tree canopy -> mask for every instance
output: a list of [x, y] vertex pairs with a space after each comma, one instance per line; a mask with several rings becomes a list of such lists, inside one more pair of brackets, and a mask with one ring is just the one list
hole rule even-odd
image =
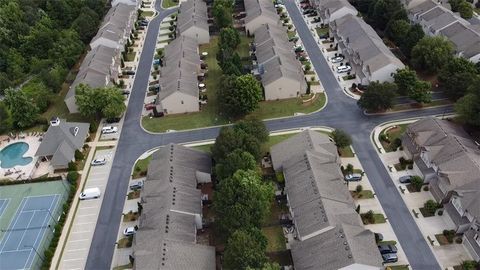
[[237, 30], [236, 30], [231, 27], [221, 28], [219, 39], [219, 46], [223, 49], [231, 49], [233, 50], [237, 48], [240, 43], [240, 36]]
[[221, 180], [233, 176], [234, 173], [239, 170], [256, 170], [257, 164], [255, 158], [249, 153], [240, 149], [237, 149], [227, 155], [225, 159], [220, 162], [216, 164], [215, 169], [217, 179]]
[[5, 97], [4, 101], [7, 106], [8, 110], [11, 112], [13, 124], [15, 127], [23, 129], [24, 128], [29, 127], [35, 123], [38, 117], [38, 108], [34, 102], [30, 99], [27, 96], [24, 92], [12, 89], [7, 89], [5, 92]]
[[351, 145], [352, 141], [351, 142], [351, 137], [347, 133], [342, 130], [338, 129], [335, 129], [331, 134], [332, 137], [337, 147], [341, 148], [346, 147]]
[[445, 37], [441, 36], [435, 36], [431, 37], [425, 37], [420, 40], [413, 48], [411, 54], [412, 62], [415, 67], [429, 72], [434, 73], [438, 72], [449, 60], [452, 56], [453, 52], [453, 45]]
[[410, 98], [420, 103], [427, 103], [431, 102], [431, 84], [428, 82], [419, 80], [415, 71], [410, 69], [408, 67], [398, 70], [394, 75], [394, 81], [398, 88], [398, 93], [401, 95], [406, 95]]
[[0, 102], [0, 134], [6, 132], [12, 128], [12, 119], [11, 114], [6, 105], [4, 102]]
[[81, 84], [76, 87], [76, 102], [80, 114], [89, 117], [93, 116], [100, 117], [113, 118], [118, 117], [125, 111], [126, 107], [124, 102], [125, 98], [117, 87], [93, 88], [85, 84]]
[[216, 222], [219, 232], [223, 235], [230, 235], [238, 229], [248, 229], [260, 226], [270, 212], [270, 204], [274, 194], [273, 187], [269, 184], [263, 182], [257, 172], [252, 170], [243, 171], [239, 169], [233, 176], [222, 180], [218, 185], [217, 189], [214, 193], [214, 208], [217, 214]]
[[370, 112], [383, 111], [393, 107], [393, 100], [396, 94], [397, 87], [395, 84], [386, 82], [382, 83], [376, 82], [371, 82], [365, 92], [358, 101], [357, 104], [362, 108]]
[[230, 0], [214, 0], [212, 8], [212, 12], [215, 22], [215, 24], [219, 29], [231, 26], [233, 25], [233, 20], [232, 15], [234, 3], [234, 1]]
[[228, 240], [224, 255], [223, 268], [228, 270], [265, 269], [280, 269], [267, 263], [267, 258], [265, 254], [267, 245], [267, 239], [258, 228], [252, 228], [247, 230], [238, 230], [234, 232]]
[[453, 57], [441, 68], [438, 74], [438, 80], [440, 84], [444, 88], [446, 93], [451, 100], [456, 100], [465, 95], [466, 91], [480, 73], [475, 64], [468, 60], [464, 58], [458, 57]]
[[459, 99], [455, 105], [455, 110], [461, 119], [467, 123], [476, 127], [480, 127], [480, 78], [477, 77], [472, 84], [468, 89], [467, 94], [463, 97]]
[[219, 90], [218, 94], [218, 98], [221, 110], [227, 114], [227, 116], [235, 118], [243, 116], [253, 111], [258, 107], [258, 103], [262, 98], [262, 92], [260, 84], [252, 75], [248, 74], [236, 77], [230, 76], [224, 77], [222, 85]]

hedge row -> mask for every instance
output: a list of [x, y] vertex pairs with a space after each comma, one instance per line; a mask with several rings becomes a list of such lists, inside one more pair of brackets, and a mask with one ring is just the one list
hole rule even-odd
[[10, 180], [6, 179], [0, 180], [0, 186], [14, 185], [19, 184], [27, 184], [41, 182], [57, 181], [62, 179], [61, 176], [56, 176], [54, 177], [41, 177], [33, 179], [27, 180]]

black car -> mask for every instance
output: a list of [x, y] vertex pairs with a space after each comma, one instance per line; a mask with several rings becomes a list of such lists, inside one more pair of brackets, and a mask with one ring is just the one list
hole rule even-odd
[[381, 244], [377, 246], [381, 254], [397, 253], [397, 249], [395, 245], [387, 244]]
[[380, 233], [374, 233], [376, 243], [383, 241], [384, 238], [382, 234]]
[[124, 73], [122, 74], [127, 75], [135, 75], [135, 71], [133, 70], [127, 70], [122, 72]]
[[399, 182], [402, 183], [406, 183], [406, 184], [411, 182], [412, 176], [410, 175], [405, 175], [407, 176], [403, 176], [399, 178]]
[[122, 95], [129, 95], [131, 93], [130, 90], [123, 90], [122, 93]]
[[386, 254], [382, 254], [383, 263], [394, 263], [398, 261], [398, 257], [396, 253], [388, 253]]

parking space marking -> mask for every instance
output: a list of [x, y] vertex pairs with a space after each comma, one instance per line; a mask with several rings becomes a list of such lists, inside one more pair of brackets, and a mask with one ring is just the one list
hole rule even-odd
[[87, 241], [90, 239], [82, 239], [80, 240], [75, 240], [69, 241], [70, 243], [77, 242]]

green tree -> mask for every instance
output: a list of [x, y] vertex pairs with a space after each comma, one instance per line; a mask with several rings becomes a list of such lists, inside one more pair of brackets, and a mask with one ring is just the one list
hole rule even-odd
[[405, 69], [398, 69], [394, 75], [394, 81], [398, 88], [398, 93], [401, 95], [406, 95], [414, 89], [418, 80], [417, 75], [415, 71], [407, 67], [403, 68]]
[[81, 11], [79, 16], [73, 21], [72, 25], [72, 29], [78, 33], [80, 38], [85, 44], [89, 43], [91, 38], [95, 35], [97, 31], [97, 27], [99, 23], [99, 18], [98, 14], [94, 11], [87, 7], [83, 7]]
[[253, 111], [258, 107], [258, 103], [262, 98], [262, 91], [259, 82], [252, 75], [248, 74], [237, 77], [228, 76], [223, 79], [222, 87], [219, 89], [218, 98], [221, 109], [223, 111], [229, 116], [234, 118], [243, 116]]
[[450, 99], [456, 100], [465, 95], [467, 89], [473, 82], [478, 75], [478, 71], [474, 63], [464, 58], [460, 57], [453, 57], [441, 68], [438, 74], [438, 80], [445, 90]]
[[410, 181], [412, 186], [416, 189], [414, 190], [420, 191], [424, 183], [424, 180], [419, 176], [412, 176]]
[[76, 62], [83, 50], [84, 46], [78, 35], [76, 31], [70, 29], [61, 31], [59, 38], [52, 47], [49, 52], [49, 56], [51, 59], [55, 59], [57, 64], [61, 64], [64, 66], [71, 68]]
[[99, 117], [114, 118], [119, 116], [125, 111], [126, 107], [124, 103], [125, 97], [121, 93], [118, 88], [114, 87], [97, 88], [93, 88], [87, 85], [81, 84], [76, 87], [76, 103], [78, 107], [79, 112], [83, 115], [88, 117], [93, 116]]
[[22, 38], [21, 46], [20, 47], [22, 52], [27, 55], [33, 57], [44, 59], [48, 57], [48, 53], [49, 49], [53, 47], [57, 39], [58, 34], [55, 30], [53, 21], [47, 16], [42, 16], [40, 20], [31, 28], [28, 35]]
[[430, 199], [424, 203], [424, 207], [427, 212], [431, 214], [434, 214], [439, 207], [439, 204], [433, 200]]
[[338, 129], [334, 129], [336, 130], [332, 131], [331, 135], [337, 147], [341, 148], [346, 147], [351, 145], [352, 141], [351, 142], [351, 137], [347, 133], [342, 130]]
[[388, 37], [392, 40], [400, 47], [404, 43], [407, 36], [410, 30], [411, 26], [409, 22], [404, 20], [391, 20], [388, 24], [385, 31], [387, 36]]
[[25, 14], [21, 8], [20, 4], [16, 1], [2, 1], [2, 3], [0, 6], [0, 44], [8, 46], [18, 46], [21, 37], [28, 33], [28, 26], [25, 21]]
[[434, 36], [432, 37], [425, 37], [420, 40], [413, 48], [411, 53], [412, 57], [412, 62], [415, 67], [425, 70], [431, 73], [435, 73], [439, 71], [452, 57], [453, 51], [453, 45], [445, 37], [441, 36]]
[[232, 0], [214, 0], [213, 6], [212, 9], [212, 14], [214, 18], [215, 22], [215, 24], [219, 29], [232, 26], [233, 24], [233, 20], [232, 15], [234, 3]]
[[21, 129], [26, 128], [32, 126], [35, 122], [38, 116], [38, 109], [35, 103], [30, 99], [27, 96], [23, 91], [19, 91], [12, 89], [7, 89], [5, 92], [5, 97], [4, 101], [8, 109], [11, 113], [14, 126]]
[[431, 90], [431, 86], [430, 82], [426, 81], [418, 80], [415, 83], [414, 87], [408, 92], [408, 97], [414, 100], [419, 103], [430, 103], [432, 98], [432, 95], [430, 91]]
[[405, 40], [400, 43], [400, 48], [404, 54], [408, 57], [412, 56], [411, 55], [411, 52], [414, 46], [425, 36], [424, 32], [422, 28], [419, 24], [416, 24], [412, 25], [405, 38]]
[[386, 82], [382, 83], [376, 82], [371, 82], [364, 94], [360, 98], [357, 103], [360, 107], [370, 112], [374, 112], [383, 111], [393, 107], [393, 101], [397, 88], [395, 84]]
[[215, 169], [217, 179], [222, 180], [229, 177], [232, 177], [235, 172], [239, 170], [256, 170], [257, 166], [255, 159], [251, 154], [240, 149], [236, 149], [227, 155], [225, 159], [220, 162], [216, 164]]
[[273, 187], [268, 183], [263, 182], [256, 171], [248, 170], [249, 171], [238, 170], [233, 176], [222, 180], [219, 184], [217, 189], [214, 193], [214, 209], [216, 213], [216, 224], [220, 233], [225, 236], [230, 235], [238, 229], [247, 229], [255, 227], [260, 227], [263, 222], [270, 212], [270, 204], [274, 194]]
[[7, 107], [5, 103], [0, 101], [0, 134], [3, 134], [9, 131], [12, 127], [12, 119], [11, 114]]
[[459, 6], [458, 9], [459, 12], [461, 17], [465, 19], [471, 19], [473, 16], [473, 6], [469, 3], [466, 1], [462, 1]]
[[259, 142], [264, 143], [268, 141], [269, 139], [269, 133], [263, 121], [259, 120], [256, 118], [247, 118], [249, 119], [242, 120], [235, 123], [233, 127], [235, 130], [239, 130], [239, 129], [244, 131], [249, 135], [255, 137]]
[[51, 91], [40, 81], [32, 81], [23, 86], [21, 90], [22, 91], [24, 92], [28, 99], [33, 101], [36, 105], [39, 110], [40, 114], [41, 113], [45, 112], [50, 104], [52, 97], [53, 96]]
[[219, 47], [223, 49], [231, 49], [233, 50], [237, 48], [240, 43], [240, 36], [237, 30], [231, 27], [221, 28], [219, 39]]
[[477, 78], [469, 88], [467, 94], [463, 97], [458, 100], [455, 105], [455, 110], [461, 119], [467, 123], [475, 126], [480, 127], [480, 78]]
[[42, 70], [39, 74], [39, 76], [43, 83], [50, 89], [54, 92], [57, 93], [61, 90], [61, 87], [65, 77], [67, 75], [68, 71], [66, 68], [61, 65], [57, 64], [50, 69], [46, 70], [48, 69]]
[[452, 11], [454, 12], [458, 12], [459, 10], [460, 4], [465, 0], [449, 0], [448, 3], [450, 4], [451, 8]]
[[279, 269], [277, 268], [271, 268], [271, 266], [267, 266], [267, 268], [263, 268], [267, 262], [266, 251], [267, 243], [268, 243], [266, 238], [258, 228], [251, 228], [247, 230], [237, 230], [230, 236], [227, 242], [224, 255], [223, 268], [229, 270], [261, 269]]
[[255, 160], [259, 160], [261, 155], [261, 143], [256, 137], [249, 134], [243, 130], [239, 129], [235, 129], [232, 127], [222, 127], [218, 136], [215, 141], [214, 145], [212, 147], [212, 155], [213, 159], [217, 162], [222, 162], [226, 157], [230, 153], [237, 149], [241, 149], [242, 150], [250, 153], [255, 159]]
[[113, 118], [119, 117], [126, 109], [125, 101], [125, 97], [118, 88], [114, 87], [110, 87], [100, 90], [103, 94], [105, 105], [101, 108], [102, 116], [110, 119]]

